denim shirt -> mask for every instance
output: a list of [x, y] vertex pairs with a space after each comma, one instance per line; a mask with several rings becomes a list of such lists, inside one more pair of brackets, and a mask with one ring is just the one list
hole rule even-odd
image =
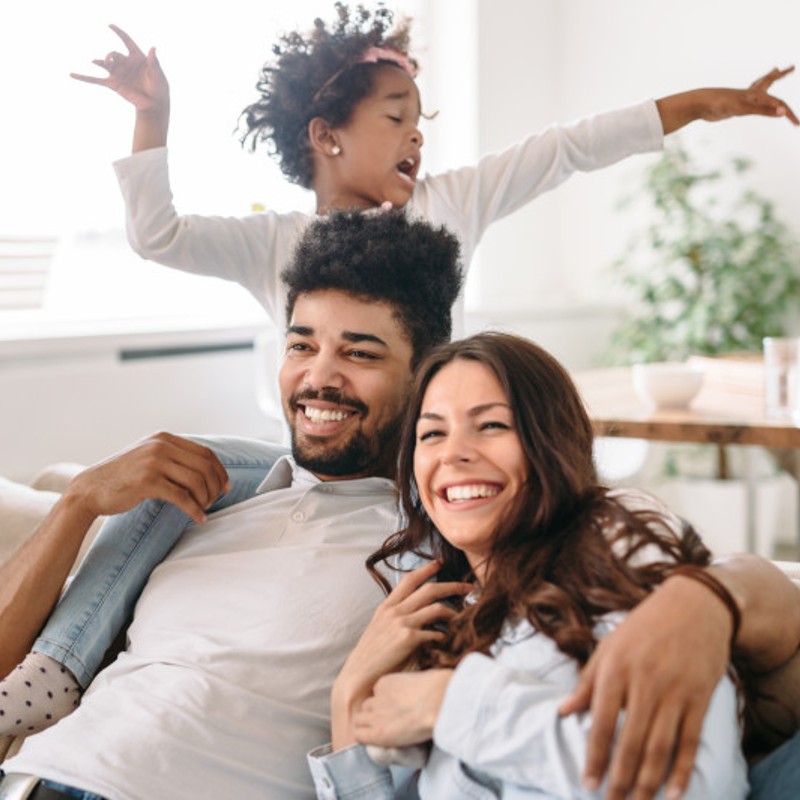
[[[506, 622], [489, 655], [469, 653], [453, 672], [433, 733], [433, 741], [429, 759], [417, 776], [419, 798], [434, 800], [453, 800], [493, 798], [601, 798], [606, 786], [593, 793], [582, 788], [581, 779], [591, 721], [589, 712], [560, 717], [558, 707], [575, 687], [579, 676], [576, 662], [558, 650], [553, 640], [535, 630], [527, 620], [511, 619]], [[727, 675], [719, 682], [707, 710], [691, 781], [685, 796], [686, 800], [734, 800], [748, 796], [747, 767], [741, 751], [736, 692]], [[373, 763], [362, 746], [354, 746], [332, 754], [329, 747], [309, 752], [309, 761], [319, 800], [399, 800], [398, 779], [386, 768]], [[654, 509], [662, 513], [667, 524], [678, 530], [681, 522], [653, 497], [639, 490], [616, 489], [611, 492], [630, 510]], [[615, 629], [626, 617], [622, 612], [601, 618], [593, 629], [598, 640]], [[643, 550], [637, 557], [644, 562], [652, 556]]]
[[[465, 657], [453, 673], [434, 731], [430, 757], [418, 775], [418, 797], [433, 800], [456, 800], [494, 798], [601, 798], [606, 786], [593, 793], [580, 786], [591, 719], [588, 712], [561, 718], [557, 707], [575, 686], [578, 676], [577, 663], [559, 651], [551, 639], [535, 631], [527, 621], [507, 622], [490, 656], [474, 653]], [[746, 798], [748, 789], [746, 766], [739, 744], [736, 696], [732, 682], [725, 676], [715, 690], [704, 724], [692, 780], [685, 798], [697, 800]], [[310, 752], [309, 761], [319, 800], [399, 800], [399, 776], [371, 761], [364, 747], [357, 745], [331, 754], [329, 745]], [[624, 615], [608, 615], [595, 629], [601, 637], [614, 628]]]

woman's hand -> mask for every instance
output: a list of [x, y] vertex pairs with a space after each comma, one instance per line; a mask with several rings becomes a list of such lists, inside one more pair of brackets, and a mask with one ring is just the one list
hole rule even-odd
[[768, 92], [774, 83], [794, 71], [794, 65], [782, 70], [776, 68], [756, 80], [747, 89], [717, 88], [705, 88], [686, 92], [659, 99], [657, 103], [665, 135], [671, 133], [695, 120], [718, 121], [738, 116], [756, 115], [774, 117], [787, 117], [794, 125], [800, 125], [800, 121], [787, 103]]
[[444, 634], [430, 627], [435, 623], [449, 620], [455, 614], [454, 610], [440, 601], [449, 596], [466, 594], [472, 588], [470, 584], [457, 582], [435, 583], [430, 581], [440, 567], [439, 562], [430, 562], [404, 576], [387, 598], [376, 610], [372, 619], [342, 668], [332, 690], [333, 727], [334, 750], [355, 742], [352, 729], [352, 714], [371, 693], [376, 682], [385, 674], [403, 669], [411, 655], [424, 643], [441, 639]]
[[353, 726], [356, 738], [360, 743], [385, 747], [403, 747], [430, 741], [453, 671], [449, 669], [432, 669], [419, 672], [396, 673], [384, 676], [375, 683], [373, 696], [363, 703], [353, 716]]
[[137, 113], [136, 129], [134, 136], [134, 151], [165, 145], [168, 126], [170, 101], [168, 83], [156, 56], [155, 48], [151, 48], [146, 55], [127, 33], [115, 25], [110, 25], [111, 29], [118, 35], [127, 49], [127, 55], [116, 51], [109, 52], [104, 59], [96, 59], [91, 62], [108, 73], [106, 77], [100, 77], [71, 73], [71, 77], [77, 80], [109, 88], [134, 105]]

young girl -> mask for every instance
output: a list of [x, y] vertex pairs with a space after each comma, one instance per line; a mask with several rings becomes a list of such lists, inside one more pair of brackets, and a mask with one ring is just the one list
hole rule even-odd
[[[430, 565], [408, 574], [380, 607], [341, 672], [332, 690], [333, 744], [309, 755], [319, 798], [354, 797], [368, 785], [370, 799], [397, 797], [388, 768], [374, 762], [358, 742], [406, 745], [432, 741], [430, 754], [417, 777], [420, 798], [596, 797], [580, 790], [590, 715], [561, 717], [558, 706], [576, 685], [579, 670], [603, 637], [617, 626], [630, 608], [676, 573], [708, 582], [709, 553], [692, 529], [640, 491], [610, 490], [598, 485], [592, 458], [592, 429], [580, 398], [567, 373], [554, 359], [531, 342], [511, 335], [486, 333], [440, 347], [422, 364], [413, 390], [401, 445], [399, 484], [408, 527], [394, 535], [367, 561], [375, 577], [389, 590], [373, 566], [412, 554], [437, 561], [444, 580], [473, 580], [475, 589], [442, 634], [432, 631], [415, 594], [432, 572]], [[736, 692], [728, 677], [720, 681], [706, 715], [696, 764], [685, 798], [744, 798], [747, 794], [746, 766], [739, 743]], [[412, 658], [427, 671], [401, 674], [402, 689], [376, 685], [383, 675], [397, 672]], [[720, 584], [712, 586], [737, 618], [737, 604]], [[526, 685], [528, 703], [515, 702], [514, 685]], [[487, 669], [494, 661], [506, 672], [505, 685], [497, 685], [497, 668]]]
[[[465, 270], [486, 227], [561, 182], [575, 171], [600, 168], [637, 153], [658, 150], [666, 135], [696, 119], [717, 120], [750, 113], [798, 120], [786, 104], [768, 93], [772, 84], [792, 70], [774, 70], [745, 89], [699, 89], [643, 103], [533, 135], [502, 153], [485, 156], [477, 165], [420, 179], [422, 136], [418, 128], [422, 108], [414, 79], [416, 63], [409, 54], [408, 22], [393, 28], [393, 13], [386, 8], [354, 13], [338, 2], [336, 21], [330, 28], [318, 20], [310, 33], [293, 32], [282, 37], [257, 86], [261, 97], [244, 111], [245, 143], [268, 146], [289, 179], [314, 191], [318, 215], [340, 208], [378, 208], [388, 203], [450, 229], [459, 238]], [[314, 216], [299, 212], [284, 214], [269, 211], [240, 219], [178, 214], [172, 203], [167, 166], [169, 89], [153, 48], [146, 55], [124, 31], [112, 26], [127, 48], [93, 62], [109, 74], [103, 78], [75, 74], [76, 79], [110, 88], [134, 105], [136, 113], [132, 155], [115, 164], [127, 211], [127, 230], [132, 247], [144, 257], [179, 269], [236, 280], [251, 291], [280, 325], [285, 299], [279, 275], [298, 238]], [[172, 507], [154, 501], [110, 522], [34, 647], [36, 654], [6, 679], [2, 688], [17, 712], [4, 718], [21, 721], [16, 730], [34, 730], [52, 723], [71, 708], [78, 686], [86, 688], [153, 568], [177, 541], [189, 520]], [[251, 446], [217, 440], [209, 443], [231, 474], [232, 489], [215, 508], [247, 498], [271, 465], [272, 451], [257, 441]], [[59, 676], [57, 698], [70, 701], [55, 705], [41, 676], [55, 674]], [[454, 309], [454, 331], [463, 332], [462, 298]], [[46, 700], [28, 706], [31, 683]], [[60, 692], [63, 665], [72, 692]], [[8, 725], [0, 717], [0, 735]]]
[[[774, 70], [745, 89], [700, 89], [665, 97], [533, 135], [502, 153], [486, 156], [475, 165], [439, 175], [420, 177], [423, 137], [418, 127], [422, 106], [415, 82], [416, 62], [409, 54], [409, 21], [392, 30], [393, 16], [388, 8], [352, 13], [345, 4], [336, 3], [338, 18], [330, 29], [319, 19], [310, 33], [290, 32], [274, 48], [275, 58], [264, 66], [258, 83], [259, 99], [243, 111], [244, 143], [267, 146], [289, 180], [315, 192], [317, 214], [343, 208], [378, 208], [387, 203], [450, 229], [460, 239], [465, 269], [487, 227], [567, 179], [573, 172], [598, 169], [635, 154], [660, 150], [664, 136], [697, 119], [718, 120], [751, 113], [799, 120], [784, 102], [767, 94], [772, 84], [792, 70]], [[312, 216], [301, 212], [282, 214], [270, 211], [241, 219], [178, 215], [171, 201], [166, 149], [169, 120], [169, 88], [153, 48], [146, 55], [125, 32], [114, 26], [128, 53], [113, 52], [93, 62], [108, 73], [107, 77], [72, 75], [79, 80], [108, 87], [133, 104], [136, 111], [132, 156], [115, 164], [127, 211], [127, 228], [131, 246], [144, 257], [175, 268], [237, 281], [254, 294], [274, 321], [280, 322], [284, 301], [279, 275], [298, 237]], [[461, 335], [462, 301], [454, 313], [455, 335]]]

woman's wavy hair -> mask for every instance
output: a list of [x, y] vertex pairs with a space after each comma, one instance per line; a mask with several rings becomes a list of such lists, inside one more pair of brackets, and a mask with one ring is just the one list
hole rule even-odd
[[376, 74], [389, 62], [359, 63], [361, 56], [372, 46], [391, 48], [408, 57], [410, 19], [404, 18], [394, 27], [394, 14], [381, 3], [372, 11], [359, 4], [353, 9], [338, 1], [335, 5], [337, 19], [330, 29], [322, 19], [316, 19], [312, 30], [307, 35], [296, 31], [282, 35], [273, 49], [274, 58], [263, 66], [256, 86], [261, 98], [245, 108], [240, 117], [240, 126], [245, 130], [240, 140], [243, 146], [249, 143], [251, 150], [265, 142], [269, 152], [278, 162], [284, 175], [292, 182], [310, 189], [313, 181], [313, 166], [308, 131], [309, 121], [320, 116], [333, 128], [346, 124], [360, 101], [371, 94]]
[[467, 652], [489, 652], [507, 618], [524, 617], [538, 630], [552, 638], [560, 650], [584, 665], [597, 644], [592, 628], [601, 614], [633, 608], [680, 563], [707, 565], [711, 556], [692, 527], [685, 523], [680, 531], [657, 510], [633, 511], [624, 507], [598, 481], [593, 460], [593, 432], [583, 403], [569, 375], [553, 356], [528, 340], [508, 334], [487, 332], [440, 346], [423, 361], [416, 378], [402, 432], [398, 475], [401, 500], [408, 526], [391, 537], [366, 561], [369, 570], [388, 592], [389, 584], [376, 570], [377, 563], [397, 564], [396, 558], [407, 552], [442, 561], [439, 580], [471, 580], [473, 576], [463, 553], [449, 544], [433, 525], [424, 508], [413, 475], [416, 424], [428, 385], [444, 366], [458, 360], [481, 362], [499, 379], [513, 412], [514, 422], [528, 465], [527, 485], [496, 530], [477, 602], [463, 605], [442, 642], [424, 648], [418, 655], [419, 666], [454, 666]]

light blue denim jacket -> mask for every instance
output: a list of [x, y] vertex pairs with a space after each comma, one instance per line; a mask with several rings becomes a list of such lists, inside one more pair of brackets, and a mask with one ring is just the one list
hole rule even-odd
[[[492, 798], [601, 798], [604, 787], [593, 793], [580, 787], [590, 721], [589, 713], [560, 717], [558, 706], [576, 684], [578, 673], [575, 661], [559, 652], [552, 640], [534, 630], [526, 620], [507, 623], [490, 656], [472, 653], [458, 665], [448, 687], [433, 734], [433, 746], [427, 763], [418, 775], [418, 796], [426, 800], [482, 800]], [[687, 800], [735, 800], [748, 796], [747, 767], [740, 749], [736, 694], [727, 676], [720, 681], [707, 712]], [[396, 775], [371, 761], [363, 747], [355, 746], [332, 754], [328, 745], [308, 754], [319, 800], [397, 800], [402, 796]], [[609, 616], [595, 630], [600, 637], [621, 621], [622, 615]]]

